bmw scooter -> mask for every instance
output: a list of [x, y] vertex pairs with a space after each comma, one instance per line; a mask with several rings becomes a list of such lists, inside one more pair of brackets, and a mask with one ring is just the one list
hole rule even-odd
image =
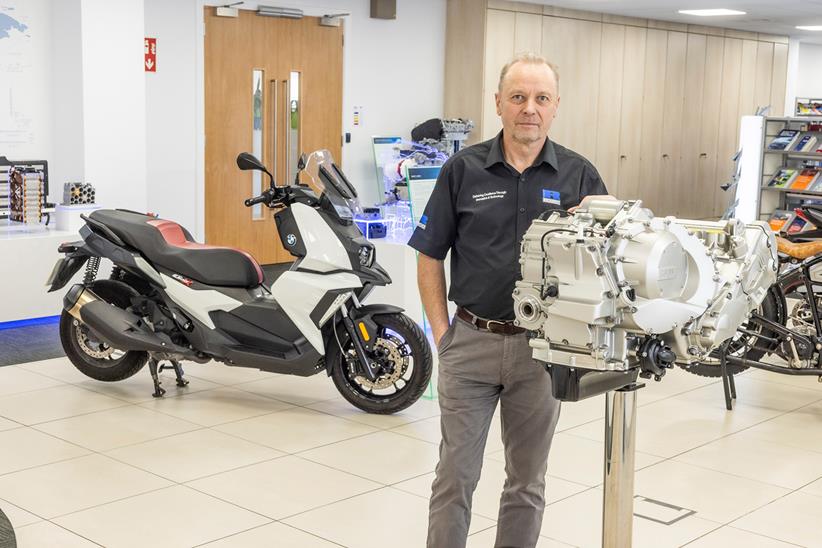
[[[178, 223], [127, 210], [98, 210], [83, 218], [82, 241], [62, 244], [58, 250], [65, 255], [56, 264], [47, 284], [51, 291], [61, 290], [85, 264], [85, 276], [66, 293], [59, 328], [62, 345], [70, 361], [84, 374], [100, 381], [119, 381], [135, 375], [148, 362], [157, 398], [164, 394], [157, 374], [165, 367], [175, 370], [178, 387], [187, 385], [180, 362], [186, 360], [202, 363], [214, 360], [233, 366], [256, 368], [268, 372], [307, 376], [326, 371], [344, 398], [363, 411], [382, 414], [396, 413], [417, 401], [430, 381], [432, 369], [431, 349], [421, 329], [396, 306], [362, 303], [374, 287], [392, 283], [388, 273], [376, 263], [375, 249], [353, 222], [356, 191], [325, 149], [300, 159], [296, 182], [289, 186], [277, 186], [273, 177], [257, 158], [245, 152], [236, 158], [239, 169], [265, 172], [271, 185], [258, 196], [244, 201], [247, 208], [259, 203], [275, 210], [274, 216], [283, 245], [297, 260], [270, 285], [265, 282], [263, 270], [250, 254], [237, 249], [200, 244]], [[101, 258], [109, 259], [114, 265], [108, 279], [98, 279]], [[299, 184], [303, 171], [314, 185]], [[171, 366], [157, 366], [163, 360]]]

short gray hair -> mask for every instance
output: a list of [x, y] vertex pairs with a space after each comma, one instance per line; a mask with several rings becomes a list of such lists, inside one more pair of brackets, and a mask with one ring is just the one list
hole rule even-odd
[[501, 92], [503, 82], [508, 72], [512, 66], [518, 63], [537, 64], [537, 65], [542, 64], [550, 68], [554, 75], [557, 85], [557, 92], [559, 87], [559, 74], [557, 66], [541, 55], [533, 52], [522, 52], [517, 54], [501, 68], [498, 86], [498, 91]]

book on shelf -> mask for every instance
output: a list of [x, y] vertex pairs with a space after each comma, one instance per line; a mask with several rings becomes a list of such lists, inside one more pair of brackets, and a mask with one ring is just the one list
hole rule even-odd
[[795, 216], [794, 212], [786, 210], [775, 210], [767, 221], [772, 231], [776, 233], [780, 232], [783, 228], [790, 225]]
[[805, 231], [809, 229], [810, 225], [807, 220], [803, 218], [796, 214], [795, 216], [789, 225], [787, 225], [787, 228], [783, 228], [783, 232], [789, 235], [797, 234]]
[[819, 177], [819, 170], [812, 168], [806, 168], [801, 171], [791, 184], [790, 188], [794, 190], [810, 190]]
[[768, 146], [768, 150], [789, 150], [800, 134], [800, 130], [783, 129], [779, 133]]
[[775, 188], [785, 188], [790, 186], [790, 185], [799, 174], [799, 170], [791, 168], [781, 168], [774, 176], [767, 186]]
[[814, 136], [809, 134], [806, 134], [800, 137], [792, 149], [795, 152], [811, 152], [811, 150], [816, 150], [815, 146], [818, 139]]

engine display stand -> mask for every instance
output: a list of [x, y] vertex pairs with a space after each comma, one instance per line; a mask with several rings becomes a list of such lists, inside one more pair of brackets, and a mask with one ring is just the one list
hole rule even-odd
[[630, 548], [632, 544], [635, 445], [636, 429], [635, 425], [636, 413], [636, 393], [644, 384], [633, 383], [627, 386], [606, 393], [605, 420], [604, 488], [602, 526], [602, 548]]

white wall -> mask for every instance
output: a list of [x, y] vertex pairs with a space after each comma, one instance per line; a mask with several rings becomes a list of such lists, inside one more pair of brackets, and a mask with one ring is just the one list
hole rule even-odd
[[796, 92], [796, 97], [801, 97], [822, 98], [822, 45], [805, 43], [801, 43], [799, 50], [799, 69], [797, 77]]
[[157, 39], [157, 72], [145, 72], [147, 210], [176, 221], [192, 231], [198, 224], [197, 191], [197, 103], [195, 99], [197, 93], [196, 46], [197, 35], [196, 1], [145, 0], [145, 36]]
[[105, 207], [115, 207], [146, 211], [146, 201], [145, 86], [143, 68], [144, 13], [142, 0], [81, 0], [85, 180], [95, 185], [97, 201]]
[[51, 70], [52, 90], [59, 89], [59, 92], [50, 93], [52, 105], [52, 132], [56, 143], [49, 157], [49, 172], [52, 201], [58, 203], [62, 202], [62, 189], [65, 182], [84, 180], [85, 169], [84, 144], [82, 47], [81, 32], [81, 0], [52, 0], [51, 5], [52, 37], [51, 58]]

